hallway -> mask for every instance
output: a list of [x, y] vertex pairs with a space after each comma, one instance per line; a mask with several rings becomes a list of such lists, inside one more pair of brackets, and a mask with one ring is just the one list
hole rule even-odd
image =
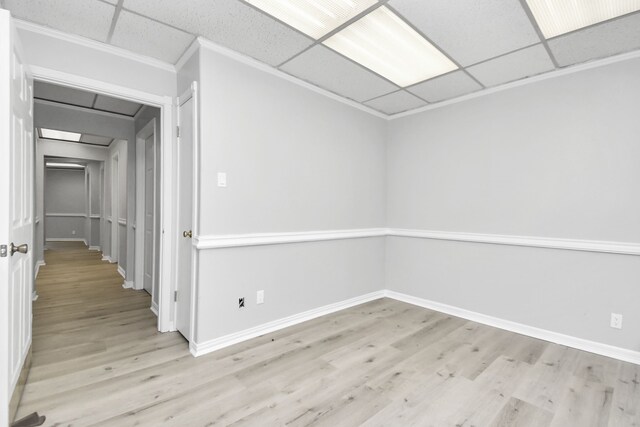
[[34, 411], [47, 416], [47, 425], [64, 422], [76, 425], [86, 425], [87, 415], [101, 416], [121, 412], [117, 399], [126, 395], [112, 393], [126, 387], [115, 379], [119, 376], [132, 373], [143, 366], [149, 368], [180, 357], [191, 357], [185, 340], [177, 333], [159, 334], [156, 327], [157, 317], [150, 311], [151, 300], [147, 292], [121, 288], [123, 280], [117, 271], [117, 266], [101, 260], [101, 252], [89, 251], [82, 242], [49, 242], [45, 257], [46, 265], [40, 268], [36, 286], [39, 297], [33, 308], [33, 362], [23, 397], [17, 415], [18, 419]]

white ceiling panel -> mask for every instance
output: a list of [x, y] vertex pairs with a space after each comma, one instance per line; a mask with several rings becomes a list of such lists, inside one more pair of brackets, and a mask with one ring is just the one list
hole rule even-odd
[[411, 94], [404, 91], [400, 91], [383, 96], [367, 102], [364, 104], [371, 107], [386, 114], [393, 114], [421, 107], [428, 104], [426, 102]]
[[536, 45], [504, 56], [467, 68], [467, 70], [484, 85], [488, 87], [497, 85], [528, 77], [548, 71], [552, 70], [555, 68], [544, 46], [540, 45]]
[[551, 50], [560, 66], [566, 66], [591, 60], [606, 57], [640, 48], [640, 12], [635, 14], [623, 17], [549, 40], [548, 43]]
[[79, 106], [88, 107], [92, 106], [95, 94], [71, 88], [38, 81], [34, 82], [34, 97], [40, 99], [52, 101]]
[[532, 24], [518, 0], [391, 0], [389, 5], [405, 17], [450, 56], [464, 66], [470, 65], [541, 41]]
[[237, 0], [193, 0], [186, 2], [171, 0], [124, 0], [124, 7], [206, 38], [221, 45], [257, 59], [274, 66], [280, 64], [312, 44], [311, 39], [257, 10]]
[[96, 40], [105, 42], [108, 36], [110, 26], [115, 10], [114, 6], [95, 0], [59, 0], [55, 1], [49, 0], [5, 0], [4, 4], [5, 8], [11, 11], [13, 16], [69, 33], [73, 33]]
[[398, 90], [397, 86], [368, 71], [362, 67], [321, 45], [317, 45], [285, 64], [281, 69], [286, 72], [328, 90], [348, 98], [361, 102]]
[[157, 22], [147, 18], [122, 10], [117, 21], [111, 41], [114, 45], [128, 49], [138, 53], [156, 58], [171, 63], [175, 63], [194, 39], [193, 35]]
[[136, 103], [116, 98], [98, 95], [95, 103], [94, 109], [112, 112], [125, 115], [132, 116], [138, 111], [141, 106], [141, 104]]
[[80, 142], [91, 144], [106, 146], [110, 145], [110, 144], [113, 140], [113, 138], [101, 136], [91, 135], [87, 134], [83, 134], [80, 139]]
[[463, 71], [459, 70], [424, 82], [411, 87], [407, 89], [411, 92], [430, 102], [436, 102], [457, 97], [466, 94], [480, 90], [483, 87], [470, 77]]

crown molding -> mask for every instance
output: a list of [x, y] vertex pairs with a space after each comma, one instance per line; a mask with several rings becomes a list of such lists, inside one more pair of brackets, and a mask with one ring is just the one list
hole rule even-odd
[[[362, 104], [341, 96], [286, 73], [267, 64], [219, 45], [201, 37], [197, 37], [197, 43], [201, 47], [220, 54], [251, 67], [285, 80], [341, 103], [379, 118], [388, 119], [388, 116]], [[193, 54], [194, 47], [190, 46], [185, 53]], [[182, 63], [182, 56], [178, 63], [183, 65], [189, 57]]]
[[575, 65], [507, 83], [494, 87], [485, 89], [455, 98], [431, 104], [412, 110], [387, 116], [387, 120], [393, 120], [452, 105], [469, 100], [489, 95], [511, 89], [571, 74], [601, 67], [616, 63], [640, 58], [640, 50], [633, 51], [609, 57]]
[[128, 50], [84, 37], [43, 26], [16, 18], [12, 18], [15, 24], [18, 29], [29, 31], [75, 44], [100, 51], [134, 61], [156, 68], [176, 74], [176, 66], [151, 57], [135, 53]]

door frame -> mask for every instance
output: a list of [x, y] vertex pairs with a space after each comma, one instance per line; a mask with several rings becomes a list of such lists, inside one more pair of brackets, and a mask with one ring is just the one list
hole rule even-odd
[[119, 153], [117, 152], [110, 157], [110, 196], [110, 214], [109, 216], [111, 224], [110, 229], [110, 255], [109, 253], [110, 262], [120, 264], [119, 259], [119, 236], [120, 232], [119, 227], [120, 223], [120, 219], [119, 215], [120, 211], [120, 174]]
[[145, 147], [146, 139], [153, 135], [154, 183], [153, 206], [154, 206], [153, 243], [152, 251], [154, 255], [152, 258], [153, 267], [152, 272], [152, 304], [153, 306], [153, 291], [156, 279], [155, 274], [155, 244], [158, 237], [156, 233], [157, 215], [155, 211], [157, 198], [157, 189], [155, 184], [157, 181], [157, 155], [156, 146], [157, 142], [156, 127], [156, 119], [152, 118], [136, 135], [136, 205], [135, 238], [135, 270], [134, 289], [139, 290], [144, 289], [145, 236], [146, 224], [145, 214], [146, 180], [146, 164]]
[[174, 161], [176, 157], [176, 140], [174, 114], [174, 97], [158, 95], [119, 85], [38, 66], [31, 65], [30, 67], [34, 80], [60, 85], [123, 99], [155, 107], [161, 109], [161, 156], [160, 181], [161, 187], [159, 193], [161, 199], [160, 206], [161, 225], [160, 248], [160, 274], [158, 278], [159, 299], [158, 314], [158, 328], [159, 332], [175, 331], [175, 307], [173, 299], [175, 288], [174, 257], [177, 225], [175, 220], [176, 202], [176, 170]]

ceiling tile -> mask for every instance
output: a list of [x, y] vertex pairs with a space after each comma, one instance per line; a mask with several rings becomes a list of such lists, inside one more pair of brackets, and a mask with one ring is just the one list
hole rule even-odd
[[280, 68], [284, 71], [316, 85], [343, 96], [362, 102], [388, 93], [397, 90], [397, 86], [368, 71], [362, 67], [321, 45], [316, 45]]
[[426, 102], [411, 94], [404, 91], [400, 91], [383, 96], [367, 102], [364, 104], [371, 107], [386, 114], [393, 114], [421, 107], [428, 104]]
[[407, 89], [411, 92], [430, 102], [436, 102], [457, 97], [462, 95], [480, 90], [483, 87], [470, 77], [464, 71], [460, 70], [418, 84]]
[[513, 53], [508, 54], [468, 68], [467, 70], [484, 85], [490, 87], [553, 70], [555, 68], [544, 46], [540, 45], [536, 45]]
[[554, 38], [548, 41], [549, 47], [560, 66], [566, 66], [594, 59], [606, 57], [640, 48], [640, 13], [637, 13], [616, 19], [588, 28]]
[[311, 45], [313, 41], [297, 31], [237, 0], [193, 0], [186, 2], [180, 2], [173, 0], [125, 0], [123, 7], [177, 27], [193, 34], [200, 35], [218, 44], [255, 58], [275, 67]]
[[388, 4], [405, 17], [450, 56], [464, 66], [470, 65], [541, 41], [527, 15], [518, 0], [406, 0], [393, 0]]
[[71, 88], [38, 81], [35, 81], [34, 86], [34, 97], [40, 99], [58, 102], [73, 105], [85, 107], [92, 107], [95, 94]]
[[136, 103], [116, 98], [98, 95], [94, 108], [98, 110], [107, 111], [125, 115], [132, 116], [138, 111], [141, 106], [141, 104]]
[[122, 10], [118, 18], [111, 41], [112, 44], [145, 55], [150, 56], [171, 63], [175, 63], [193, 40], [194, 36], [190, 34], [157, 22], [147, 18]]
[[79, 35], [103, 42], [106, 41], [115, 10], [114, 6], [95, 0], [66, 0], [62, 1], [40, 0], [6, 0], [4, 4], [6, 9], [10, 10], [13, 16], [63, 31]]
[[85, 143], [98, 145], [107, 146], [113, 141], [113, 138], [93, 135], [85, 134], [84, 133], [81, 137], [80, 141]]

